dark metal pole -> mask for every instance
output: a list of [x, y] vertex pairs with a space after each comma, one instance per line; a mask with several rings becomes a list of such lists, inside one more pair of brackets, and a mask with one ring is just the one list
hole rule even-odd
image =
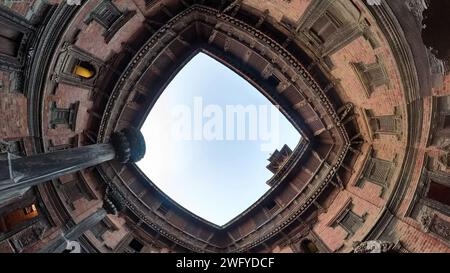
[[13, 188], [28, 187], [47, 181], [65, 174], [71, 173], [111, 160], [115, 158], [115, 152], [114, 147], [110, 144], [98, 144], [79, 148], [43, 154], [34, 155], [29, 157], [21, 158], [8, 158], [5, 164], [0, 165], [0, 189], [1, 191]]
[[139, 161], [145, 154], [145, 142], [141, 133], [135, 129], [124, 129], [123, 131], [114, 133], [111, 139], [111, 143], [105, 144], [97, 144], [68, 150], [60, 151], [44, 154], [39, 154], [22, 158], [9, 154], [0, 159], [0, 204], [14, 198], [19, 197], [31, 187], [58, 177], [64, 175], [76, 172], [83, 169], [94, 166], [113, 159], [117, 158], [120, 162], [125, 163], [130, 161], [135, 162]]

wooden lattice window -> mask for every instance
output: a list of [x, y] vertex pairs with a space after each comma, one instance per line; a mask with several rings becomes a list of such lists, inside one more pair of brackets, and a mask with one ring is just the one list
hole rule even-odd
[[0, 23], [0, 53], [6, 55], [13, 57], [17, 57], [23, 35], [23, 33], [19, 31], [12, 29], [4, 24]]
[[365, 221], [365, 216], [360, 216], [353, 212], [352, 210], [352, 206], [353, 206], [351, 202], [349, 202], [342, 211], [337, 217], [332, 224], [333, 228], [334, 227], [338, 225], [340, 226], [348, 233], [347, 238], [353, 236], [363, 225]]
[[106, 29], [107, 29], [111, 28], [116, 21], [120, 18], [122, 14], [113, 3], [109, 0], [105, 0], [95, 9], [92, 16], [93, 16], [94, 20], [98, 22], [100, 24]]
[[78, 111], [79, 106], [79, 102], [72, 104], [71, 104], [69, 108], [59, 108], [56, 106], [56, 102], [51, 103], [50, 112], [51, 112], [50, 119], [50, 124], [51, 128], [55, 129], [57, 125], [65, 125], [67, 126], [74, 131], [75, 129], [76, 119]]
[[338, 30], [342, 25], [342, 22], [337, 19], [333, 14], [327, 11], [314, 23], [310, 30], [310, 33], [316, 38], [318, 42], [322, 44], [328, 41]]
[[374, 158], [371, 158], [369, 164], [366, 175], [368, 179], [369, 179], [374, 182], [383, 185], [385, 185], [387, 182], [392, 164], [391, 162], [378, 159]]

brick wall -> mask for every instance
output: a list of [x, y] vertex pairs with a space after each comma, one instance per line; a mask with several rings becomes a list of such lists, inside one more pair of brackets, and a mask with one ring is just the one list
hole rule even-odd
[[27, 112], [27, 98], [21, 94], [17, 93], [2, 93], [0, 97], [0, 120], [1, 124], [0, 129], [0, 140], [4, 140], [24, 137], [29, 135], [28, 131]]

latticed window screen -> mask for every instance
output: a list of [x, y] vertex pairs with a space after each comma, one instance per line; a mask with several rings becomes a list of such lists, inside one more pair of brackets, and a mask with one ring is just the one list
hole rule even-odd
[[147, 6], [148, 6], [155, 2], [155, 0], [145, 0], [146, 7]]
[[396, 125], [395, 120], [393, 116], [387, 116], [385, 117], [380, 117], [378, 118], [379, 124], [379, 129], [380, 131], [395, 132], [396, 130]]
[[359, 76], [361, 77], [361, 80], [365, 87], [369, 95], [375, 91], [375, 88], [384, 85], [389, 85], [389, 78], [384, 68], [383, 64], [377, 56], [377, 62], [369, 64], [365, 64], [360, 62], [356, 63], [353, 63], [354, 68]]
[[362, 226], [365, 220], [354, 213], [349, 209], [347, 209], [342, 217], [339, 222], [339, 225], [343, 227], [347, 232], [353, 235]]
[[397, 131], [396, 128], [396, 124], [395, 117], [393, 116], [382, 116], [371, 119], [370, 124], [371, 127], [374, 132], [390, 132], [394, 133]]
[[311, 28], [311, 33], [319, 39], [321, 43], [324, 43], [332, 37], [332, 35], [336, 33], [342, 24], [338, 19], [329, 12], [325, 12], [314, 24]]
[[366, 80], [369, 85], [373, 87], [377, 87], [386, 83], [386, 77], [380, 64], [377, 63], [372, 65], [368, 66], [364, 74], [365, 74]]
[[55, 124], [68, 124], [69, 122], [69, 109], [55, 109], [52, 113], [52, 123]]
[[72, 104], [71, 104], [69, 108], [59, 108], [57, 107], [55, 102], [53, 102], [51, 106], [51, 115], [50, 126], [54, 129], [57, 125], [61, 124], [69, 126], [72, 130], [74, 130], [73, 126], [74, 127], [76, 120], [77, 113], [79, 105], [79, 102]]
[[373, 181], [378, 183], [384, 185], [386, 184], [389, 173], [391, 166], [392, 163], [387, 161], [386, 161], [373, 158], [371, 160], [370, 158], [369, 166], [367, 170], [366, 177]]
[[119, 19], [122, 14], [114, 5], [111, 1], [107, 0], [105, 0], [97, 7], [93, 14], [93, 18], [105, 28], [108, 29]]

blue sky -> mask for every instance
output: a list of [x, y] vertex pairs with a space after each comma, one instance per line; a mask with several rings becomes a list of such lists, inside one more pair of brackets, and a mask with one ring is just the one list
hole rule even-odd
[[[141, 130], [146, 140], [147, 152], [143, 160], [137, 164], [141, 169], [161, 190], [178, 203], [195, 214], [219, 226], [224, 225], [246, 209], [256, 201], [270, 188], [265, 183], [273, 174], [266, 169], [267, 160], [272, 152], [287, 143], [293, 150], [300, 139], [300, 134], [290, 123], [263, 95], [244, 79], [220, 63], [205, 54], [201, 53], [193, 58], [176, 76], [163, 93], [151, 111]], [[229, 110], [240, 105], [256, 111], [251, 112], [256, 119], [247, 116], [239, 121], [237, 117], [230, 122]], [[244, 139], [238, 137], [239, 128], [244, 130]], [[205, 132], [212, 132], [214, 138], [209, 137]]]

